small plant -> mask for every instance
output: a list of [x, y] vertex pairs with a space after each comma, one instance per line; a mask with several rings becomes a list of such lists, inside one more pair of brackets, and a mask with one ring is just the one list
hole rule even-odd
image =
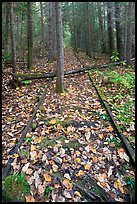
[[2, 196], [3, 202], [25, 202], [25, 196], [30, 194], [30, 189], [29, 185], [25, 179], [25, 174], [20, 174], [14, 173], [13, 175], [7, 176], [5, 180], [3, 181], [2, 186]]
[[135, 183], [134, 178], [130, 177], [128, 177], [128, 179], [127, 183], [131, 189], [133, 189], [135, 185]]
[[120, 61], [119, 54], [117, 51], [113, 51], [115, 52], [112, 52], [112, 54], [111, 58], [112, 62], [116, 62]]
[[33, 81], [29, 80], [25, 80], [22, 82], [26, 85], [31, 83]]
[[45, 190], [45, 196], [47, 199], [50, 195], [51, 190], [52, 192], [52, 187], [51, 186], [47, 186]]

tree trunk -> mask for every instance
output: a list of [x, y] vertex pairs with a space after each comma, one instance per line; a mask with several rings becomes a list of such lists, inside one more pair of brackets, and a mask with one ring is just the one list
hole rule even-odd
[[42, 53], [44, 56], [44, 46], [45, 42], [44, 37], [44, 27], [43, 16], [44, 18], [43, 11], [43, 7], [42, 2], [40, 2], [40, 6], [41, 16], [41, 33], [42, 47]]
[[52, 6], [53, 2], [48, 2], [48, 61], [50, 62], [54, 61], [53, 45], [53, 33], [54, 31], [52, 29], [52, 25], [53, 21], [52, 16]]
[[57, 92], [63, 92], [64, 90], [64, 53], [63, 36], [62, 23], [61, 6], [61, 2], [55, 2], [56, 19], [56, 26], [57, 42], [57, 75], [56, 88]]
[[104, 35], [103, 24], [103, 20], [101, 6], [101, 2], [97, 2], [98, 10], [98, 16], [99, 24], [99, 28], [100, 36], [99, 34], [100, 38], [100, 42], [101, 52], [104, 53], [105, 52], [105, 48]]
[[132, 39], [132, 35], [131, 24], [132, 10], [132, 3], [130, 2], [128, 3], [127, 12], [127, 37], [126, 52], [126, 61], [128, 66], [130, 64], [131, 54]]
[[53, 30], [52, 35], [52, 43], [53, 57], [55, 61], [57, 58], [57, 47], [56, 32], [56, 23], [55, 8], [55, 2], [52, 2], [52, 32]]
[[4, 38], [5, 43], [3, 44], [5, 44], [4, 51], [4, 56], [6, 60], [7, 61], [9, 57], [10, 52], [9, 49], [9, 3], [7, 2], [5, 2], [6, 6], [6, 15], [5, 30], [5, 40]]
[[[10, 18], [10, 26], [11, 30], [10, 28], [11, 32], [11, 38], [12, 50], [12, 54], [13, 68], [13, 73], [16, 74], [16, 46], [15, 39], [15, 35], [14, 30], [15, 32], [14, 23], [14, 19], [13, 6], [13, 2], [9, 2], [9, 6]], [[13, 75], [13, 79], [14, 81], [14, 77]]]
[[114, 52], [114, 40], [113, 31], [113, 27], [112, 12], [112, 2], [107, 2], [107, 13], [108, 27], [108, 42], [109, 54], [110, 58], [112, 55], [113, 50]]
[[28, 64], [27, 68], [30, 69], [32, 69], [32, 61], [33, 47], [33, 41], [32, 26], [32, 2], [27, 2], [28, 7], [27, 5], [28, 22]]
[[120, 60], [123, 60], [124, 59], [124, 55], [123, 50], [124, 50], [122, 38], [122, 30], [121, 19], [120, 14], [121, 16], [120, 11], [120, 2], [115, 2], [115, 13], [116, 27], [116, 32], [117, 46], [117, 52], [118, 50]]

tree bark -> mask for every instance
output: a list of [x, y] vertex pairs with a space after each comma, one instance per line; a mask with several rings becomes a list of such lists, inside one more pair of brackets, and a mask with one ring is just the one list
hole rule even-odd
[[28, 7], [27, 5], [28, 22], [28, 64], [27, 68], [30, 69], [32, 69], [32, 61], [33, 47], [33, 40], [32, 25], [32, 2], [27, 2]]
[[130, 2], [128, 3], [127, 12], [127, 37], [126, 52], [126, 59], [127, 65], [130, 65], [131, 52], [132, 40], [132, 36], [131, 23], [132, 9], [132, 3]]
[[53, 21], [52, 16], [52, 6], [53, 2], [48, 2], [48, 61], [50, 62], [54, 61], [53, 45], [53, 33], [54, 31], [52, 29], [52, 25]]
[[122, 38], [122, 30], [121, 19], [120, 15], [121, 17], [120, 8], [120, 2], [115, 2], [115, 13], [116, 27], [116, 32], [117, 46], [117, 52], [118, 50], [120, 60], [123, 60], [124, 58], [123, 50], [124, 50]]
[[108, 42], [109, 54], [110, 58], [112, 55], [113, 50], [114, 52], [114, 42], [113, 27], [112, 12], [112, 2], [107, 2], [107, 13], [108, 27]]
[[56, 26], [57, 42], [57, 75], [56, 88], [57, 92], [63, 92], [64, 90], [64, 53], [63, 36], [62, 22], [61, 7], [61, 2], [55, 2], [56, 18]]
[[5, 30], [5, 37], [4, 42], [5, 40], [4, 46], [5, 44], [4, 49], [4, 57], [6, 58], [6, 62], [8, 60], [7, 57], [9, 57], [10, 52], [9, 51], [9, 3], [7, 2], [5, 2], [6, 10], [6, 15]]
[[101, 2], [97, 2], [98, 10], [98, 15], [99, 25], [99, 29], [100, 35], [99, 33], [100, 38], [100, 42], [101, 52], [104, 53], [106, 49], [105, 48], [104, 35], [103, 24], [103, 20], [101, 6]]
[[44, 46], [45, 42], [44, 37], [44, 26], [43, 17], [44, 19], [43, 11], [43, 7], [42, 2], [40, 2], [40, 6], [41, 16], [41, 33], [42, 47], [43, 45], [42, 50], [44, 55]]
[[[9, 6], [10, 18], [10, 22], [11, 34], [11, 38], [12, 50], [12, 54], [13, 68], [13, 73], [16, 74], [16, 49], [15, 36], [14, 29], [15, 31], [14, 24], [14, 19], [13, 6], [13, 2], [9, 2]], [[14, 77], [13, 75], [13, 79], [14, 81]]]

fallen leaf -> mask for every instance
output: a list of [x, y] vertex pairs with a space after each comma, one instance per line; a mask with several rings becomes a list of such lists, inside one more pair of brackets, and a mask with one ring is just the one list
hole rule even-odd
[[13, 153], [12, 158], [18, 158], [20, 156], [18, 154], [14, 154]]
[[92, 146], [90, 146], [90, 150], [94, 153], [96, 153], [96, 148]]
[[92, 158], [93, 162], [97, 163], [98, 162], [98, 158], [96, 157], [94, 157]]
[[117, 190], [119, 188], [122, 193], [124, 193], [124, 190], [120, 181], [119, 182], [119, 178], [114, 184], [114, 186]]
[[69, 180], [65, 178], [62, 183], [66, 188], [72, 190], [72, 185]]
[[70, 192], [65, 189], [63, 194], [65, 194], [63, 195], [67, 198], [72, 198], [71, 194], [70, 193]]
[[38, 192], [41, 194], [43, 194], [45, 190], [45, 187], [42, 185], [38, 185]]
[[110, 126], [108, 128], [110, 132], [113, 132], [113, 128], [114, 127]]
[[103, 139], [104, 135], [101, 133], [98, 134], [98, 135], [100, 139]]
[[82, 197], [80, 193], [77, 191], [76, 190], [74, 194], [80, 197]]
[[52, 179], [50, 175], [46, 174], [44, 174], [44, 177], [45, 181], [50, 182], [51, 182]]
[[89, 162], [87, 162], [85, 166], [84, 165], [85, 170], [89, 170], [91, 166], [91, 163]]
[[111, 166], [110, 165], [108, 173], [108, 177], [111, 176], [113, 171], [112, 172], [113, 167]]
[[35, 202], [35, 200], [33, 196], [31, 195], [27, 196], [25, 196], [26, 200], [26, 202]]
[[74, 162], [76, 163], [80, 163], [81, 161], [81, 159], [79, 158], [75, 158]]
[[26, 174], [31, 175], [33, 172], [34, 171], [30, 168], [29, 167], [26, 171]]
[[53, 119], [48, 123], [52, 125], [56, 124], [56, 120], [54, 119]]
[[78, 156], [80, 156], [81, 152], [80, 154], [80, 151], [75, 151], [75, 154]]
[[27, 163], [27, 165], [26, 163], [22, 169], [23, 172], [26, 172], [27, 171], [30, 164], [30, 162]]
[[32, 144], [30, 149], [32, 153], [36, 148], [37, 147], [33, 145]]
[[67, 173], [65, 173], [64, 176], [66, 178], [69, 180], [71, 180], [71, 178], [69, 174]]
[[84, 171], [80, 170], [79, 171], [77, 175], [79, 177], [84, 175]]

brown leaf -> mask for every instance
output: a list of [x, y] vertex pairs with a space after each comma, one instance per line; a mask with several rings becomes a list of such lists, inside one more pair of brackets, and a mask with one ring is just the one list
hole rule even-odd
[[84, 165], [85, 170], [89, 170], [91, 166], [91, 163], [89, 162], [87, 162], [85, 166]]

